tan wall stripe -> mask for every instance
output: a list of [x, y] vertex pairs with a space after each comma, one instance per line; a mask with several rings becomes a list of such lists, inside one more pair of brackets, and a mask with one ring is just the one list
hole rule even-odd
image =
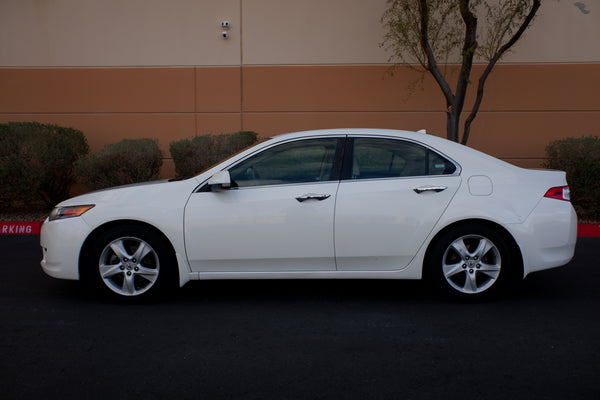
[[[250, 67], [128, 68], [0, 69], [0, 122], [34, 120], [72, 126], [84, 131], [93, 150], [123, 138], [138, 137], [158, 137], [167, 158], [169, 142], [196, 134], [228, 132], [244, 129], [254, 130], [266, 136], [289, 131], [334, 127], [366, 127], [412, 129], [425, 129], [441, 136], [445, 135], [444, 105], [438, 87], [427, 78], [423, 90], [417, 89], [409, 96], [408, 86], [416, 77], [412, 71], [400, 70], [393, 76], [386, 75], [386, 66], [254, 66]], [[525, 166], [537, 166], [544, 155], [544, 148], [551, 139], [600, 133], [600, 64], [500, 65], [490, 79], [482, 109], [473, 126], [471, 146]]]

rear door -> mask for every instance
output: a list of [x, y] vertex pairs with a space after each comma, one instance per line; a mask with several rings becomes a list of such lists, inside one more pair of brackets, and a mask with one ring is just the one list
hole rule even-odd
[[406, 140], [371, 137], [348, 138], [344, 175], [338, 190], [335, 217], [335, 240], [337, 270], [390, 270], [401, 269], [408, 265], [448, 205], [460, 185], [459, 169], [455, 163], [421, 144]]

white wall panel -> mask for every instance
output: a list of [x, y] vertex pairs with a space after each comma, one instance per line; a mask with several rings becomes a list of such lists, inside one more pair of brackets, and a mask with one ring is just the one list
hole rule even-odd
[[383, 38], [383, 30], [380, 19], [385, 9], [385, 0], [361, 0], [357, 1], [339, 0], [252, 0], [243, 2], [242, 8], [243, 18], [243, 60], [244, 64], [338, 64], [359, 63], [366, 64], [387, 62], [389, 57], [379, 45]]
[[[36, 0], [1, 0], [0, 5], [0, 66], [26, 67], [31, 66], [147, 66], [209, 65], [240, 65], [240, 49], [239, 0]], [[224, 40], [221, 36], [221, 21], [225, 19], [231, 20], [230, 39]]]
[[[384, 32], [379, 20], [386, 6], [386, 0], [102, 0], [0, 0], [0, 67], [15, 67], [196, 66], [321, 64], [382, 64], [388, 61], [389, 55], [379, 46]], [[533, 26], [504, 61], [510, 63], [594, 63], [600, 61], [600, 0], [568, 1], [545, 0]], [[225, 19], [231, 22], [230, 39], [222, 40], [220, 23]]]

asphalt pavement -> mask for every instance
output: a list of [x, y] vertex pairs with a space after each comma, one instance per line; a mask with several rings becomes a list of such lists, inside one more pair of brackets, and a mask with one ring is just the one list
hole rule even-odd
[[164, 399], [504, 399], [600, 399], [600, 238], [579, 238], [575, 259], [567, 266], [530, 275], [516, 291], [494, 301], [475, 304], [447, 303], [434, 297], [420, 281], [218, 281], [192, 282], [162, 303], [131, 306], [118, 305], [97, 298], [77, 282], [56, 280], [43, 274], [39, 266], [41, 256], [36, 235], [19, 236], [0, 236], [0, 398], [5, 399]]

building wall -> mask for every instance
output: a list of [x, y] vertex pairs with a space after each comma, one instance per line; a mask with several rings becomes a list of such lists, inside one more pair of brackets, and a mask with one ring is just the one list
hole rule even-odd
[[[175, 0], [167, 2], [159, 0], [2, 0], [0, 10], [0, 122], [33, 120], [75, 127], [84, 131], [93, 150], [124, 138], [157, 137], [167, 158], [169, 142], [196, 134], [254, 130], [265, 136], [297, 130], [336, 127], [361, 127], [423, 129], [440, 136], [445, 136], [445, 106], [439, 89], [428, 76], [421, 87], [410, 89], [419, 76], [405, 67], [389, 75], [389, 55], [379, 46], [384, 32], [380, 22], [386, 0]], [[490, 77], [481, 111], [474, 123], [469, 145], [522, 166], [540, 166], [545, 146], [552, 140], [568, 136], [599, 134], [600, 106], [600, 4], [596, 2], [545, 2], [531, 30]], [[230, 21], [229, 39], [221, 38], [223, 20]], [[166, 159], [164, 175], [173, 174], [172, 161]]]

